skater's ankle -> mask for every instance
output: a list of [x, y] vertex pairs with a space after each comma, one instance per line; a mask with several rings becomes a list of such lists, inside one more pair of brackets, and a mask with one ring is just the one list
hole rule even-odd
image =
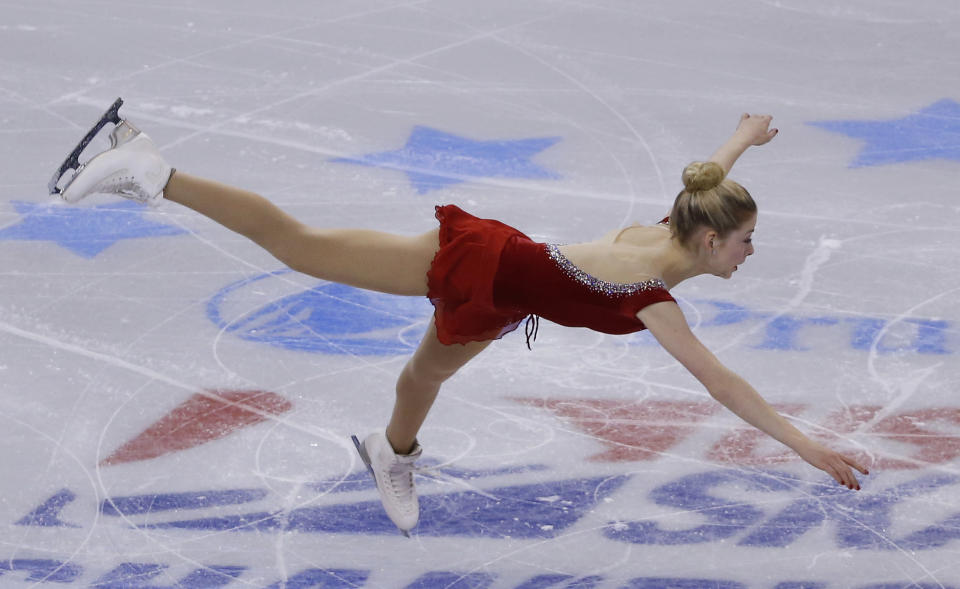
[[410, 438], [398, 437], [392, 434], [389, 427], [386, 432], [386, 436], [387, 440], [395, 454], [403, 456], [411, 453], [417, 448], [417, 442], [415, 437], [411, 440]]
[[170, 173], [167, 178], [166, 182], [161, 190], [162, 197], [166, 200], [172, 200], [169, 195], [171, 183], [173, 183], [175, 177], [178, 173], [177, 168], [171, 167]]

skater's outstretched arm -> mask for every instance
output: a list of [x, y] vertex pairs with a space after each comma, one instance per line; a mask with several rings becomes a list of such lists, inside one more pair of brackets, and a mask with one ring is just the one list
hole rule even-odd
[[661, 345], [698, 379], [707, 389], [711, 396], [744, 420], [789, 447], [810, 464], [825, 471], [839, 483], [851, 489], [861, 489], [852, 468], [868, 475], [867, 469], [851, 458], [830, 449], [810, 439], [781, 416], [743, 379], [724, 366], [696, 337], [690, 330], [682, 313], [676, 303], [664, 302], [645, 307], [638, 315]]
[[769, 126], [772, 121], [772, 115], [752, 115], [744, 113], [741, 117], [737, 128], [734, 133], [711, 157], [709, 161], [719, 164], [723, 169], [724, 173], [728, 174], [736, 161], [750, 146], [757, 146], [765, 144], [774, 138], [778, 132], [778, 129], [770, 129]]
[[164, 198], [188, 207], [252, 240], [290, 268], [323, 279], [381, 292], [404, 295], [425, 295], [427, 291], [426, 275], [438, 246], [437, 229], [418, 236], [405, 236], [361, 229], [316, 229], [303, 224], [263, 197], [255, 193], [177, 171], [172, 176], [164, 189]]

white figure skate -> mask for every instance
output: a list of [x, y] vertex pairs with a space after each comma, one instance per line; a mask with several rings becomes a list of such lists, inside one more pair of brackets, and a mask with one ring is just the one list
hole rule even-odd
[[[58, 195], [67, 202], [74, 203], [92, 194], [112, 194], [155, 206], [161, 201], [164, 189], [173, 171], [164, 160], [149, 137], [119, 115], [118, 110], [123, 103], [119, 97], [83, 138], [54, 174], [48, 185], [51, 195]], [[110, 134], [111, 147], [81, 165], [79, 158], [82, 152], [108, 122], [115, 125]], [[71, 169], [73, 173], [62, 186], [58, 186]]]
[[383, 433], [373, 433], [361, 443], [355, 435], [351, 437], [361, 458], [375, 480], [382, 504], [389, 518], [405, 536], [410, 537], [409, 531], [417, 525], [419, 518], [419, 502], [413, 479], [415, 468], [414, 463], [422, 455], [422, 448], [418, 443], [409, 455], [397, 455]]

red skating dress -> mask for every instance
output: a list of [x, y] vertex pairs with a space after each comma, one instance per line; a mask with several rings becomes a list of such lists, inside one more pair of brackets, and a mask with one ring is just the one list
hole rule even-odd
[[656, 279], [630, 284], [606, 282], [586, 274], [563, 256], [556, 245], [535, 242], [519, 231], [496, 220], [476, 218], [453, 205], [436, 206], [436, 216], [440, 224], [439, 249], [428, 272], [428, 296], [435, 308], [435, 321], [439, 340], [445, 344], [496, 339], [513, 330], [525, 319], [540, 317], [565, 326], [584, 327], [609, 334], [626, 334], [646, 329], [635, 314], [650, 304], [674, 300], [661, 280]]

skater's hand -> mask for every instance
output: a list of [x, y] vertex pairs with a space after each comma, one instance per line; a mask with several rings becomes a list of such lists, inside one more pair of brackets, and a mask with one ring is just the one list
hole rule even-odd
[[854, 468], [865, 475], [869, 474], [868, 470], [853, 459], [835, 451], [829, 449], [818, 443], [811, 440], [795, 451], [808, 463], [826, 472], [842, 485], [852, 490], [860, 490], [860, 485], [853, 471]]
[[733, 135], [711, 156], [710, 161], [715, 162], [722, 167], [725, 173], [729, 173], [736, 160], [750, 147], [766, 144], [777, 135], [778, 130], [768, 128], [773, 118], [769, 115], [757, 115], [743, 114]]
[[768, 115], [751, 115], [746, 113], [741, 116], [735, 135], [749, 146], [759, 146], [767, 143], [777, 135], [778, 129], [770, 129], [769, 126], [772, 121], [772, 116]]

